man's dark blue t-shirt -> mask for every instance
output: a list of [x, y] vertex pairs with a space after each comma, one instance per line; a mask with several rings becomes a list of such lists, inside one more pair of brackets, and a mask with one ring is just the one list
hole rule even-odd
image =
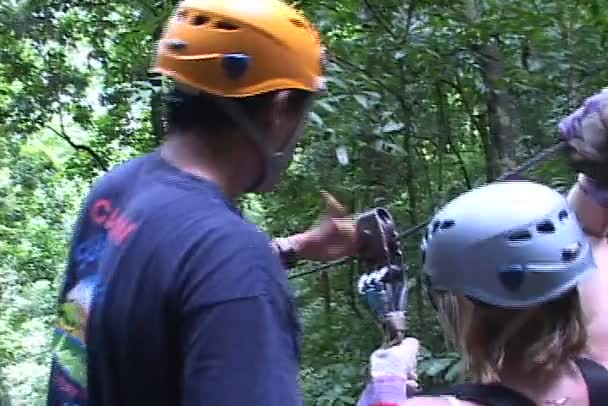
[[155, 152], [120, 166], [103, 177], [90, 192], [75, 231], [61, 303], [61, 313], [54, 336], [54, 358], [51, 373], [48, 404], [54, 406], [106, 405], [111, 406], [130, 405], [294, 405], [302, 403], [297, 384], [299, 349], [299, 326], [285, 271], [270, 247], [270, 239], [252, 224], [244, 220], [216, 185], [183, 172], [170, 165]]

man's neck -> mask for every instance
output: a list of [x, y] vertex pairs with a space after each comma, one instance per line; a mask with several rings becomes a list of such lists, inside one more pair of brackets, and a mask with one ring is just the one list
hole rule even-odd
[[233, 202], [246, 191], [248, 183], [252, 183], [248, 174], [255, 173], [255, 169], [245, 168], [248, 163], [238, 157], [237, 146], [230, 152], [230, 156], [224, 151], [218, 151], [211, 148], [198, 136], [187, 134], [170, 135], [162, 145], [160, 151], [162, 157], [172, 165], [183, 171], [214, 183], [221, 189], [229, 200]]

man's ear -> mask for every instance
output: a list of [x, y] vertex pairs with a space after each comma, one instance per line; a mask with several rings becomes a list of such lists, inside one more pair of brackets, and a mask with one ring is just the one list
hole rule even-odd
[[285, 126], [285, 121], [291, 121], [290, 113], [289, 108], [289, 97], [290, 95], [288, 90], [282, 90], [284, 91], [279, 91], [274, 94], [270, 108], [271, 119], [273, 130], [280, 128]]
[[288, 138], [293, 135], [294, 128], [297, 123], [297, 118], [293, 110], [290, 99], [291, 95], [289, 90], [284, 90], [282, 91], [278, 91], [273, 95], [268, 107], [267, 115], [267, 122], [269, 133], [268, 135], [272, 138], [276, 148], [281, 148], [289, 141]]

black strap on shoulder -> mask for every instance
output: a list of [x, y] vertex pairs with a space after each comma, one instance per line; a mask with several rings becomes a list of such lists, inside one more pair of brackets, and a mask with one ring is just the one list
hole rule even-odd
[[[453, 396], [458, 399], [477, 403], [487, 406], [535, 406], [534, 402], [522, 394], [516, 391], [496, 383], [492, 384], [485, 384], [465, 383], [451, 386], [447, 389], [418, 394], [414, 396], [431, 396], [444, 395]], [[608, 369], [588, 358], [579, 358], [575, 361], [582, 374], [586, 384], [589, 396], [589, 402], [590, 406], [600, 406], [608, 404]]]
[[590, 406], [598, 406], [608, 404], [608, 371], [606, 368], [592, 360], [587, 358], [577, 358], [576, 363], [582, 374], [586, 384], [588, 392]]
[[448, 389], [437, 392], [429, 393], [429, 395], [442, 395], [453, 396], [458, 399], [478, 403], [487, 406], [537, 406], [534, 402], [520, 393], [499, 384], [481, 384], [467, 383], [450, 386]]

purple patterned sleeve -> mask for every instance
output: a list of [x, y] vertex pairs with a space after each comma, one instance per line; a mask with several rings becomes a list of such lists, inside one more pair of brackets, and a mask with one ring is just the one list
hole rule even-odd
[[561, 120], [558, 126], [560, 134], [562, 140], [568, 141], [574, 138], [582, 138], [581, 129], [582, 120], [587, 116], [600, 110], [602, 104], [608, 101], [608, 91], [604, 91], [594, 95], [586, 99], [583, 106], [578, 109], [573, 113]]
[[[582, 107], [560, 121], [559, 126], [560, 139], [579, 147], [574, 147], [577, 151], [584, 146], [581, 150], [586, 150], [585, 157], [591, 156], [593, 160], [599, 162], [599, 158], [606, 160], [605, 154], [606, 134], [606, 124], [601, 122], [601, 112], [605, 109], [608, 104], [608, 90], [605, 90], [586, 99]], [[608, 209], [608, 185], [604, 179], [593, 179], [588, 176], [582, 176], [579, 180], [579, 184], [584, 192], [598, 204]], [[586, 129], [583, 128], [583, 123], [588, 119]], [[597, 169], [592, 176], [597, 176]], [[589, 175], [587, 171], [580, 171]], [[593, 121], [599, 119], [600, 123]]]
[[406, 392], [406, 380], [400, 377], [385, 377], [374, 379], [367, 385], [356, 406], [402, 406], [407, 399]]

